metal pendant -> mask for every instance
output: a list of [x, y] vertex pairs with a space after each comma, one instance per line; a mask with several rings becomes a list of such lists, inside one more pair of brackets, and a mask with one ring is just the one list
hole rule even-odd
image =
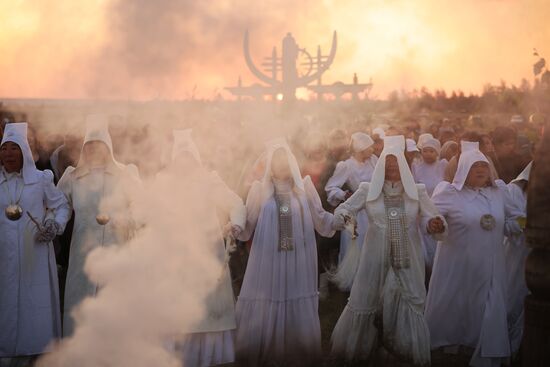
[[110, 220], [110, 219], [109, 215], [105, 214], [99, 214], [96, 216], [96, 220], [99, 225], [106, 225]]
[[480, 226], [485, 230], [490, 231], [494, 229], [496, 225], [496, 221], [494, 217], [490, 214], [484, 214], [480, 219]]
[[20, 219], [21, 218], [23, 214], [23, 210], [19, 205], [15, 204], [11, 204], [5, 208], [5, 214], [8, 219], [12, 221], [16, 221]]
[[393, 208], [392, 207], [389, 211], [389, 215], [392, 219], [397, 217], [399, 213], [397, 209]]

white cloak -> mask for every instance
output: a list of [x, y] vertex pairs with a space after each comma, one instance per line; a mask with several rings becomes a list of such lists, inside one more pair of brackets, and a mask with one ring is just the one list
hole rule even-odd
[[[496, 181], [497, 185], [475, 190], [464, 186], [460, 191], [452, 184], [445, 182], [440, 183], [433, 194], [432, 200], [440, 212], [446, 219], [449, 227], [448, 236], [443, 242], [438, 243], [426, 304], [426, 318], [430, 329], [432, 349], [451, 346], [464, 346], [476, 349], [469, 365], [476, 366], [499, 366], [503, 359], [510, 356], [510, 344], [508, 334], [506, 304], [506, 275], [503, 243], [506, 214], [507, 189], [502, 181]], [[481, 216], [491, 214], [495, 220], [495, 227], [491, 230], [484, 230], [480, 224]]]
[[[47, 170], [42, 172], [34, 169], [33, 177], [27, 177], [15, 176], [7, 181], [5, 171], [0, 167], [0, 340], [0, 358], [40, 354], [44, 352], [48, 344], [61, 336], [61, 328], [58, 281], [54, 249], [52, 243], [38, 243], [33, 239], [37, 228], [26, 213], [28, 212], [41, 223], [46, 216], [46, 208], [53, 210], [53, 219], [61, 226], [60, 233], [71, 215], [65, 197], [54, 185], [52, 172]], [[10, 202], [4, 190], [9, 185], [12, 196], [16, 188], [23, 187], [20, 204], [24, 211], [23, 217], [16, 221], [10, 221], [4, 214], [4, 209]]]
[[[366, 201], [371, 184], [363, 182], [357, 191], [344, 203], [337, 208], [335, 215], [354, 215], [365, 208], [367, 213], [369, 225], [357, 273], [354, 280], [349, 301], [338, 321], [332, 335], [332, 352], [337, 355], [343, 355], [348, 359], [369, 359], [379, 344], [383, 344], [390, 352], [412, 362], [416, 365], [427, 366], [430, 362], [429, 330], [423, 315], [426, 294], [424, 282], [424, 261], [418, 225], [419, 220], [425, 227], [429, 220], [437, 216], [438, 212], [431, 202], [423, 184], [416, 185], [419, 200], [413, 200], [405, 194], [401, 183], [392, 184], [387, 182], [383, 186], [383, 193], [390, 195], [403, 195], [404, 204], [406, 213], [410, 267], [396, 270], [391, 267], [387, 231], [387, 218], [383, 194], [371, 201]], [[382, 340], [377, 339], [382, 334]]]

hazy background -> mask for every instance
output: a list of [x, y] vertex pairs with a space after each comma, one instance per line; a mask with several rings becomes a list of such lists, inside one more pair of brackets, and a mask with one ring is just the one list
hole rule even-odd
[[546, 0], [422, 0], [416, 1], [394, 0], [306, 0], [298, 2], [287, 0], [221, 0], [205, 1], [183, 0], [0, 0], [0, 97], [102, 98], [143, 99], [156, 98], [181, 99], [192, 98], [213, 98], [220, 92], [225, 98], [230, 96], [222, 87], [235, 85], [240, 75], [246, 84], [256, 82], [247, 69], [242, 54], [242, 41], [245, 30], [250, 29], [253, 58], [259, 63], [276, 45], [280, 51], [280, 42], [288, 30], [294, 34], [300, 46], [314, 53], [319, 43], [327, 53], [330, 47], [332, 31], [338, 31], [339, 43], [335, 64], [323, 78], [324, 82], [351, 81], [355, 71], [363, 82], [372, 77], [374, 82], [373, 97], [384, 98], [394, 89], [427, 87], [478, 93], [486, 82], [497, 83], [502, 79], [518, 85], [523, 77], [531, 78], [532, 48], [537, 47], [543, 56], [548, 53], [550, 6]]

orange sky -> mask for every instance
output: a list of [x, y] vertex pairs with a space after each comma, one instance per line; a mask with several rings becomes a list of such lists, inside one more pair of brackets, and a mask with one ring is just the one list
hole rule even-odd
[[339, 45], [335, 62], [323, 82], [350, 81], [355, 71], [362, 82], [372, 78], [375, 85], [371, 95], [383, 99], [393, 89], [422, 87], [479, 92], [485, 82], [498, 83], [501, 79], [518, 84], [523, 77], [532, 80], [533, 46], [550, 59], [550, 3], [545, 0], [414, 0], [306, 0], [298, 2], [291, 0], [213, 0], [207, 1], [181, 0], [0, 0], [0, 97], [114, 98], [187, 98], [194, 94], [199, 97], [212, 97], [225, 86], [234, 85], [240, 74], [245, 84], [254, 83], [254, 79], [247, 69], [242, 56], [242, 37], [246, 28], [250, 30], [253, 55], [258, 62], [276, 46], [280, 49], [280, 41], [287, 31], [292, 31], [301, 46], [314, 53], [318, 43], [328, 52], [332, 31], [338, 31]]

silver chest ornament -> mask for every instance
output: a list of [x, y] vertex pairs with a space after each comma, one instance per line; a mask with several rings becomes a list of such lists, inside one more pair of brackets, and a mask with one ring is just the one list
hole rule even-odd
[[15, 204], [9, 204], [5, 209], [5, 214], [8, 219], [12, 221], [16, 221], [20, 219], [22, 217], [23, 213], [23, 209], [19, 205]]
[[290, 193], [280, 193], [275, 195], [275, 197], [278, 209], [279, 229], [279, 251], [294, 251], [294, 244], [292, 223], [291, 198]]
[[480, 226], [485, 230], [490, 231], [494, 229], [496, 225], [496, 222], [495, 217], [490, 214], [486, 214], [480, 217]]

